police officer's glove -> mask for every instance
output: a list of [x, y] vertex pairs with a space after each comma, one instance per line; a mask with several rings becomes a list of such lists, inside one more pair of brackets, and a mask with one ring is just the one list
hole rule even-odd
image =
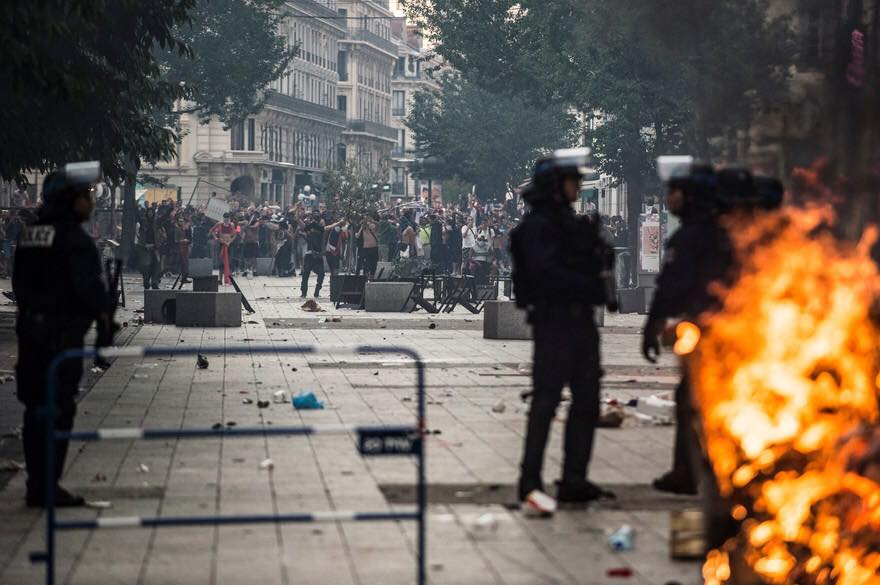
[[646, 360], [652, 363], [656, 363], [660, 352], [660, 338], [663, 330], [664, 324], [663, 320], [653, 319], [649, 319], [644, 328], [642, 342], [642, 354]]

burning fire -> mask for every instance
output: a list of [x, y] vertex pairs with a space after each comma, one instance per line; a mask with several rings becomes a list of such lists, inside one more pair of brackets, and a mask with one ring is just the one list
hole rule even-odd
[[730, 505], [732, 518], [742, 521], [739, 535], [709, 555], [703, 571], [706, 585], [719, 585], [732, 579], [734, 554], [765, 584], [880, 585], [880, 438], [878, 406], [880, 382], [880, 275], [868, 252], [877, 234], [871, 229], [857, 245], [837, 241], [827, 229], [833, 219], [829, 208], [814, 207], [805, 209], [786, 209], [738, 224], [731, 237], [742, 264], [738, 280], [723, 295], [723, 308], [706, 319], [704, 330], [698, 335], [699, 343], [689, 361], [696, 405], [700, 412], [704, 442], [720, 492]]

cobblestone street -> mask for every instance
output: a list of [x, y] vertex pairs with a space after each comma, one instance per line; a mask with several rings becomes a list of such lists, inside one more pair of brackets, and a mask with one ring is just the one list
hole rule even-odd
[[[428, 566], [429, 582], [441, 585], [599, 584], [613, 582], [663, 585], [672, 579], [686, 585], [699, 583], [699, 564], [669, 560], [669, 511], [697, 504], [695, 498], [666, 497], [650, 489], [650, 481], [671, 464], [673, 427], [640, 424], [628, 418], [622, 428], [599, 430], [590, 472], [591, 479], [618, 493], [620, 499], [583, 510], [563, 510], [551, 519], [528, 519], [512, 507], [527, 409], [519, 394], [530, 389], [531, 342], [483, 340], [480, 315], [372, 314], [333, 307], [326, 298], [319, 299], [324, 313], [304, 313], [294, 279], [240, 278], [243, 290], [258, 312], [244, 316], [242, 328], [205, 329], [135, 324], [143, 300], [135, 279], [127, 278], [128, 305], [119, 318], [129, 323], [122, 336], [131, 346], [225, 346], [227, 353], [208, 353], [208, 369], [197, 369], [195, 357], [120, 358], [84, 392], [76, 421], [77, 430], [120, 427], [181, 428], [338, 423], [361, 425], [411, 424], [415, 416], [415, 369], [404, 355], [355, 355], [342, 350], [359, 345], [401, 345], [417, 351], [427, 363], [427, 476], [429, 485]], [[73, 443], [62, 485], [91, 499], [112, 501], [111, 510], [60, 510], [63, 519], [140, 515], [272, 514], [332, 510], [381, 511], [411, 507], [416, 467], [410, 458], [361, 458], [352, 435], [302, 436]], [[57, 567], [60, 584], [279, 584], [378, 585], [413, 584], [415, 572], [415, 523], [333, 523], [132, 529], [59, 533]], [[672, 390], [678, 370], [668, 354], [655, 366], [646, 363], [639, 353], [640, 315], [608, 316], [602, 329], [603, 395], [624, 401]], [[0, 585], [40, 584], [44, 567], [29, 564], [28, 552], [43, 549], [45, 514], [24, 507], [24, 472], [13, 475], [0, 494]], [[544, 481], [552, 486], [560, 467], [564, 403], [558, 414], [546, 460]], [[324, 410], [294, 410], [289, 402], [271, 402], [279, 389], [292, 394], [311, 389], [325, 404]], [[2, 384], [3, 434], [10, 434], [19, 419], [13, 381]], [[614, 553], [607, 544], [607, 535], [625, 523], [635, 527], [634, 550]], [[315, 346], [314, 355], [251, 354], [249, 346]], [[631, 578], [606, 577], [608, 568], [631, 567]], [[260, 469], [267, 457], [274, 461], [274, 469]]]

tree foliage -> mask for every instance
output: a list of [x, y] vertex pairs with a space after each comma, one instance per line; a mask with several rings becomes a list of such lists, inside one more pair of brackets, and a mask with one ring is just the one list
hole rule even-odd
[[585, 112], [602, 112], [604, 124], [591, 136], [603, 169], [617, 178], [644, 181], [653, 175], [653, 158], [657, 153], [687, 150], [706, 159], [727, 154], [714, 147], [713, 137], [730, 135], [747, 125], [755, 108], [779, 95], [793, 54], [788, 21], [770, 17], [766, 0], [615, 0], [407, 0], [407, 11], [430, 31], [436, 53], [468, 79], [494, 91], [504, 91], [538, 104], [561, 103]]
[[189, 111], [197, 112], [203, 122], [216, 115], [226, 126], [238, 122], [259, 111], [264, 103], [263, 89], [271, 82], [281, 76], [299, 48], [289, 45], [286, 35], [279, 32], [284, 19], [284, 0], [196, 0], [190, 21], [177, 27], [175, 36], [192, 48], [192, 56], [170, 51], [158, 53], [167, 81], [185, 87], [187, 99], [195, 104]]
[[134, 157], [158, 159], [173, 155], [175, 132], [165, 125], [162, 111], [184, 94], [181, 87], [162, 78], [153, 52], [157, 49], [184, 56], [188, 54], [187, 45], [173, 34], [178, 26], [186, 22], [194, 0], [32, 0], [0, 3], [0, 76], [5, 80], [0, 95], [0, 124], [5, 134], [0, 149], [0, 177], [19, 180], [25, 170], [45, 171], [72, 160], [100, 160], [108, 177], [120, 181], [126, 174], [126, 163]]
[[387, 168], [380, 167], [376, 172], [364, 172], [351, 162], [347, 162], [341, 168], [328, 171], [323, 174], [321, 191], [327, 201], [337, 200], [346, 204], [369, 199], [376, 195], [387, 182]]
[[413, 106], [405, 122], [418, 139], [417, 154], [425, 158], [433, 156], [441, 160], [440, 168], [432, 170], [432, 178], [456, 178], [467, 183], [477, 185], [477, 194], [484, 198], [504, 195], [509, 185], [515, 186], [527, 177], [536, 158], [552, 149], [570, 146], [575, 137], [576, 124], [574, 118], [563, 106], [552, 104], [541, 107], [518, 96], [489, 91], [455, 73], [445, 73], [439, 77], [440, 90], [423, 90], [415, 94]]

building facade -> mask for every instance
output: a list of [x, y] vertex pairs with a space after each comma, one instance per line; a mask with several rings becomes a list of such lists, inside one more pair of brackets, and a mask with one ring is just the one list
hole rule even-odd
[[395, 40], [397, 45], [397, 58], [393, 69], [391, 103], [392, 123], [397, 133], [396, 141], [391, 158], [391, 193], [393, 197], [411, 199], [420, 196], [420, 179], [412, 174], [415, 159], [417, 137], [405, 126], [405, 120], [410, 110], [414, 95], [421, 90], [436, 90], [440, 87], [425, 71], [425, 52], [421, 30], [417, 27], [406, 24], [405, 19], [399, 18], [394, 21]]
[[202, 204], [215, 192], [220, 198], [233, 193], [283, 205], [289, 204], [306, 185], [319, 185], [324, 172], [337, 167], [345, 151], [343, 133], [348, 129], [345, 114], [337, 108], [339, 89], [338, 52], [347, 32], [346, 21], [339, 19], [337, 0], [288, 0], [284, 6], [286, 16], [280, 32], [286, 37], [290, 46], [300, 46], [299, 54], [290, 63], [285, 73], [266, 88], [266, 102], [263, 111], [227, 129], [216, 118], [203, 125], [194, 114], [183, 114], [180, 121], [183, 132], [176, 159], [144, 169], [145, 173], [181, 188], [183, 203]]
[[338, 13], [347, 25], [346, 37], [340, 42], [337, 55], [338, 89], [336, 108], [345, 115], [346, 124], [342, 133], [344, 145], [339, 158], [356, 166], [359, 173], [366, 175], [380, 175], [387, 180], [391, 151], [396, 142], [397, 132], [391, 125], [391, 76], [398, 49], [392, 40], [391, 29], [392, 14], [389, 10], [387, 1], [362, 0], [358, 2], [339, 4]]

